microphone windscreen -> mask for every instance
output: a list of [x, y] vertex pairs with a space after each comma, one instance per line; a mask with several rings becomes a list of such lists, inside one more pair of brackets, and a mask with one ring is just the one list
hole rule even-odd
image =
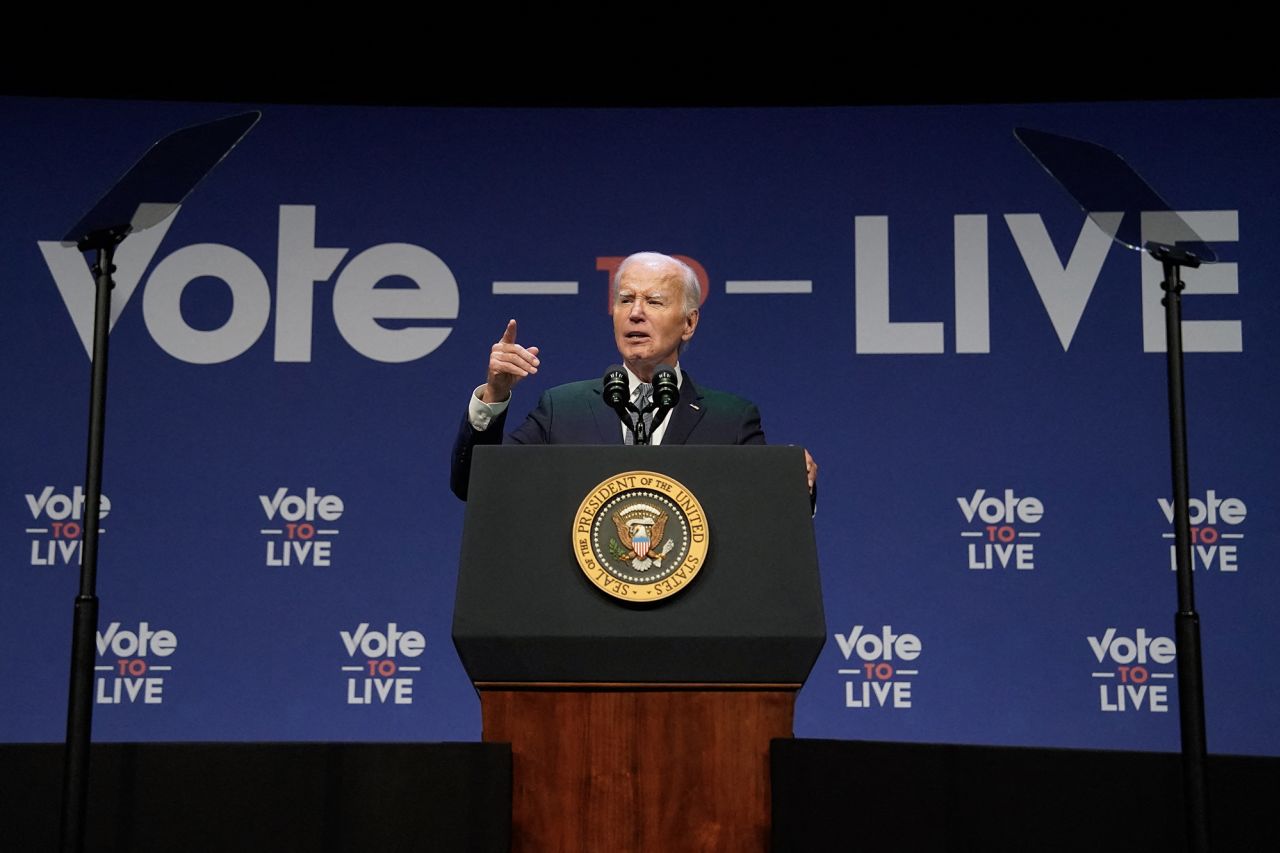
[[658, 407], [669, 410], [675, 406], [679, 398], [679, 391], [676, 373], [672, 367], [662, 365], [653, 374], [653, 398]]
[[604, 402], [612, 408], [618, 408], [625, 405], [629, 398], [629, 385], [626, 373], [620, 365], [614, 365], [609, 367], [605, 373], [602, 381]]

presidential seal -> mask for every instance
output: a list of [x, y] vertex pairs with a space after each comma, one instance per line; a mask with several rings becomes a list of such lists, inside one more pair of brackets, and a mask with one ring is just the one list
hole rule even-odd
[[667, 598], [685, 588], [703, 567], [708, 545], [708, 525], [700, 503], [682, 484], [663, 474], [647, 471], [632, 471], [613, 476], [593, 488], [580, 505], [573, 523], [573, 549], [581, 570], [596, 587], [616, 598], [632, 602], [652, 602]]

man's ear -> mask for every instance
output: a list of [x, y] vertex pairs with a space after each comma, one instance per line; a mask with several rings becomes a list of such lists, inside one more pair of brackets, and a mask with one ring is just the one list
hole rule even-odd
[[682, 340], [686, 342], [691, 339], [697, 326], [700, 315], [699, 309], [695, 309], [686, 316], [686, 328], [682, 336]]

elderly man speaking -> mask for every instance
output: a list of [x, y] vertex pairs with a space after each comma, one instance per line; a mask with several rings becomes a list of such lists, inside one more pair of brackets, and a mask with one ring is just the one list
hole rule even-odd
[[[615, 342], [627, 373], [632, 401], [647, 399], [655, 371], [663, 365], [675, 368], [680, 398], [668, 417], [652, 430], [651, 444], [765, 444], [757, 406], [741, 397], [696, 386], [688, 373], [682, 371], [677, 358], [699, 325], [700, 284], [692, 268], [675, 258], [651, 251], [628, 256], [617, 268], [612, 285], [612, 314]], [[486, 384], [475, 389], [452, 452], [451, 488], [459, 498], [466, 500], [472, 447], [478, 444], [500, 444], [513, 386], [539, 369], [538, 347], [517, 344], [517, 323], [511, 319], [500, 340], [491, 347]], [[547, 390], [523, 424], [505, 439], [508, 444], [623, 444], [629, 433], [604, 399], [599, 378], [566, 384]], [[806, 475], [811, 493], [815, 489], [817, 466], [806, 450]]]

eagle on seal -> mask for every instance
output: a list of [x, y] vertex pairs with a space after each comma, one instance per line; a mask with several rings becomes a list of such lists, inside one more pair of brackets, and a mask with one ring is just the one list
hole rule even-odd
[[656, 518], [649, 516], [643, 516], [624, 521], [616, 512], [612, 517], [621, 543], [628, 551], [618, 559], [628, 563], [634, 560], [645, 561], [647, 555], [652, 553], [648, 560], [658, 564], [666, 554], [650, 548], [654, 545], [661, 542], [668, 518], [667, 513], [659, 513]]

